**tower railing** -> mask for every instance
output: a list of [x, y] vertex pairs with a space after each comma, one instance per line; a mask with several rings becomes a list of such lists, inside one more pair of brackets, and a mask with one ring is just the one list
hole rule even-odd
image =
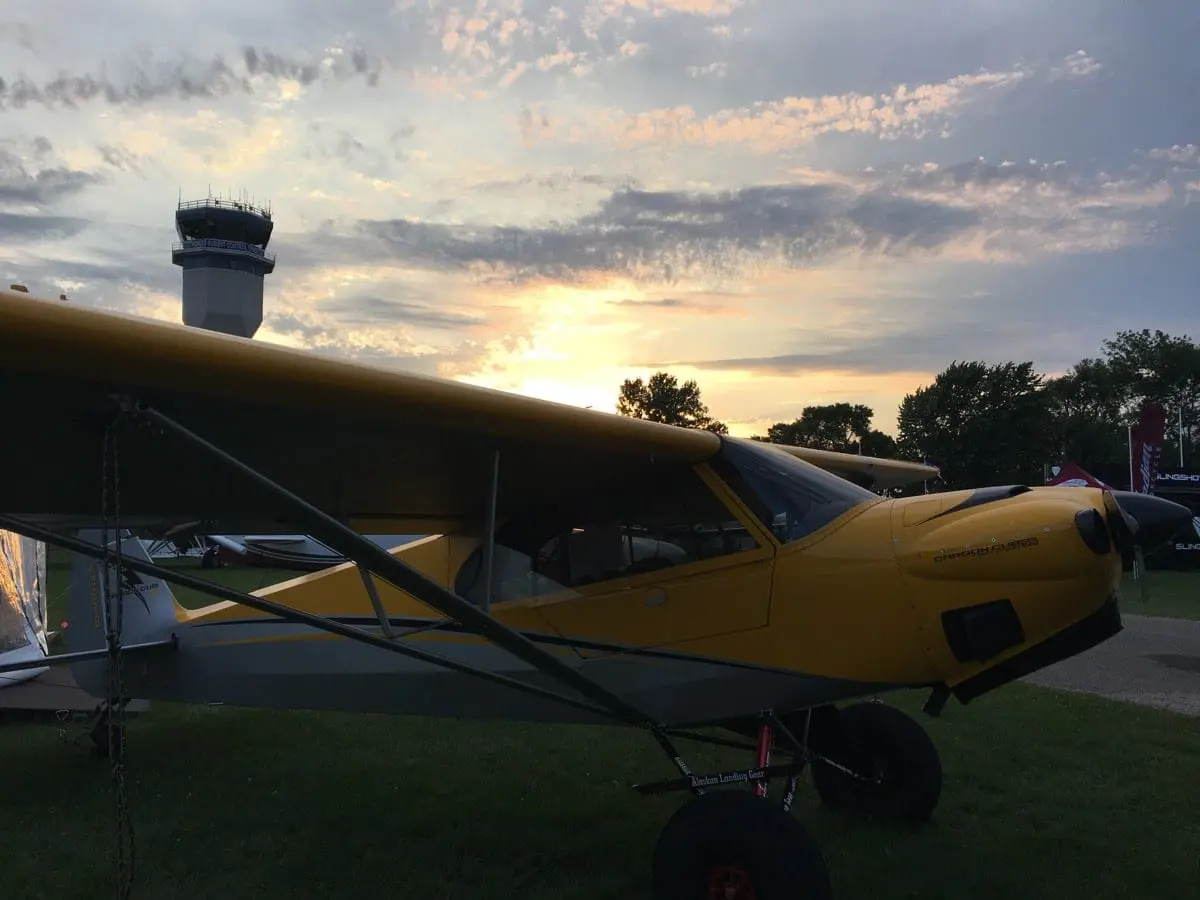
[[245, 202], [219, 199], [215, 198], [207, 198], [202, 200], [188, 201], [179, 201], [177, 209], [196, 209], [209, 207], [247, 212], [271, 221], [271, 213], [269, 209]]
[[274, 254], [255, 245], [243, 242], [221, 239], [208, 238], [204, 239], [193, 239], [173, 243], [172, 248], [173, 252], [193, 250], [219, 250], [237, 252], [274, 262], [276, 258]]

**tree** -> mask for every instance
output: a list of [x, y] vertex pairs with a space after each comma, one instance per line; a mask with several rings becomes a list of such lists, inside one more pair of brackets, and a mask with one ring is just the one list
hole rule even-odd
[[1123, 424], [1133, 423], [1145, 402], [1161, 403], [1167, 413], [1167, 431], [1163, 459], [1178, 458], [1180, 435], [1172, 426], [1183, 413], [1185, 450], [1191, 442], [1190, 432], [1195, 428], [1200, 410], [1200, 348], [1189, 336], [1174, 337], [1159, 330], [1151, 331], [1144, 329], [1140, 331], [1122, 331], [1102, 345], [1106, 362], [1121, 390]]
[[1002, 483], [1035, 484], [1041, 481], [1043, 466], [1055, 447], [1054, 418], [1043, 384], [1043, 377], [1034, 370], [1032, 362], [1008, 362], [991, 367], [983, 362], [954, 362], [936, 377], [933, 383], [904, 397], [898, 419], [900, 452], [910, 458], [927, 459], [941, 467], [942, 478], [951, 489]]
[[680, 385], [676, 377], [666, 372], [655, 372], [645, 383], [641, 378], [623, 381], [617, 404], [617, 412], [625, 416], [689, 428], [705, 429], [720, 434], [728, 434], [727, 426], [711, 417], [707, 406], [702, 402], [700, 390], [695, 380], [689, 380]]
[[866, 405], [842, 403], [804, 407], [799, 418], [790, 423], [780, 422], [769, 427], [766, 436], [754, 436], [755, 440], [838, 452], [857, 453], [861, 450], [864, 455], [894, 457], [897, 451], [896, 443], [890, 436], [871, 428], [874, 411]]
[[1071, 461], [1094, 474], [1120, 468], [1127, 457], [1126, 433], [1122, 421], [1122, 411], [1128, 404], [1128, 385], [1105, 359], [1085, 358], [1064, 375], [1047, 381], [1044, 386], [1049, 407], [1054, 418], [1055, 445], [1052, 455], [1058, 460]]
[[863, 455], [887, 459], [901, 458], [901, 451], [897, 442], [894, 438], [884, 432], [872, 429], [862, 436], [861, 451]]

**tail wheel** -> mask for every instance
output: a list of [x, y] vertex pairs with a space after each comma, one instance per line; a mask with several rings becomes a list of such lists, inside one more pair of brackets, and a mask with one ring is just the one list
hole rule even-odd
[[688, 802], [676, 812], [661, 833], [652, 857], [653, 900], [829, 900], [832, 895], [830, 878], [820, 849], [798, 820], [776, 804], [747, 791], [726, 790], [709, 793]]
[[856, 777], [818, 760], [811, 765], [814, 785], [825, 807], [862, 814], [867, 817], [919, 824], [930, 818], [940, 798], [943, 775], [937, 748], [920, 724], [902, 712], [881, 703], [863, 703], [847, 707], [839, 712], [842, 753], [829, 754], [829, 759], [862, 777]]

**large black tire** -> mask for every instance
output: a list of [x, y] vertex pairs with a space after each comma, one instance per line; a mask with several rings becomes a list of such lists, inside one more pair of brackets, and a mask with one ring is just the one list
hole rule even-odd
[[832, 893], [830, 877], [820, 849], [798, 820], [775, 803], [742, 790], [719, 790], [694, 799], [678, 809], [661, 833], [654, 851], [652, 865], [652, 895], [655, 900], [703, 900], [723, 896], [728, 900], [830, 900]]
[[814, 785], [826, 808], [855, 813], [869, 818], [918, 825], [929, 821], [940, 798], [943, 775], [937, 748], [919, 723], [901, 711], [880, 703], [861, 703], [844, 708], [838, 713], [842, 753], [828, 753], [828, 759], [871, 779], [863, 782], [821, 761], [813, 761], [812, 772]]

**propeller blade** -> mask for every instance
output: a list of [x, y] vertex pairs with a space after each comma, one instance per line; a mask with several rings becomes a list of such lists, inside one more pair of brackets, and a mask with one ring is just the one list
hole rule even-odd
[[1178, 530], [1191, 521], [1192, 513], [1188, 507], [1152, 494], [1127, 491], [1110, 491], [1126, 524], [1132, 519], [1133, 524], [1129, 550], [1139, 547], [1144, 551], [1153, 550], [1169, 540]]
[[1135, 546], [1132, 564], [1132, 576], [1136, 591], [1136, 600], [1142, 604], [1149, 602], [1144, 554], [1142, 546]]
[[1109, 529], [1116, 547], [1125, 562], [1130, 563], [1138, 602], [1147, 603], [1145, 552], [1154, 550], [1167, 541], [1182, 527], [1191, 521], [1192, 513], [1188, 507], [1151, 494], [1127, 491], [1106, 491], [1105, 504]]

